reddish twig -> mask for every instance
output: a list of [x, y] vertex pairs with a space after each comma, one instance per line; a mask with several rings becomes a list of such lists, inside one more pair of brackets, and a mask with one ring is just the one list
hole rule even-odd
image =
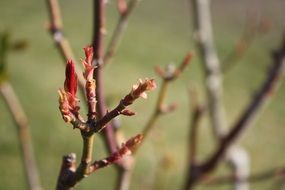
[[112, 58], [114, 54], [115, 54], [120, 42], [124, 32], [126, 30], [128, 22], [128, 19], [133, 10], [139, 1], [140, 0], [129, 0], [128, 4], [127, 5], [125, 0], [117, 0], [118, 9], [120, 13], [120, 17], [118, 21], [114, 31], [111, 38], [110, 43], [109, 43], [104, 56], [103, 61], [104, 66], [108, 64]]
[[202, 183], [206, 185], [221, 185], [229, 183], [231, 183], [237, 180], [240, 181], [247, 181], [253, 183], [261, 182], [265, 180], [268, 180], [272, 178], [275, 179], [280, 178], [284, 178], [285, 176], [285, 168], [283, 167], [280, 167], [276, 168], [265, 171], [251, 175], [244, 179], [236, 178], [236, 176], [223, 176], [214, 178], [208, 177], [202, 180]]
[[[94, 0], [93, 3], [94, 9], [94, 13], [93, 17], [94, 17], [93, 23], [94, 21], [93, 32], [93, 40], [92, 44], [94, 50], [93, 65], [96, 65], [97, 67], [94, 72], [94, 78], [96, 82], [96, 86], [97, 90], [96, 91], [97, 103], [96, 108], [98, 116], [98, 118], [102, 118], [105, 114], [107, 112], [107, 108], [105, 98], [103, 85], [103, 72], [102, 68], [103, 60], [103, 39], [105, 30], [104, 25], [105, 20], [104, 19], [104, 13], [105, 7], [104, 0]], [[105, 142], [108, 146], [108, 150], [110, 154], [116, 152], [117, 148], [117, 144], [115, 140], [115, 137], [114, 130], [108, 123], [103, 131], [105, 138], [104, 137]]]
[[106, 158], [98, 161], [96, 161], [90, 166], [89, 173], [91, 173], [97, 170], [107, 166], [111, 164], [115, 163], [120, 160], [123, 156], [128, 155], [130, 155], [133, 151], [141, 142], [143, 138], [143, 135], [140, 134], [136, 136], [131, 138], [125, 143], [123, 143], [121, 148], [116, 152], [109, 157]]
[[189, 167], [192, 168], [192, 166], [196, 164], [197, 148], [198, 129], [199, 123], [201, 119], [201, 118], [205, 111], [205, 107], [200, 104], [198, 100], [197, 92], [193, 89], [190, 89], [189, 91], [189, 95], [192, 107], [193, 107], [192, 110], [190, 118], [191, 118], [190, 128], [189, 143], [188, 147], [190, 147], [188, 158], [190, 165], [193, 165]]
[[246, 19], [244, 28], [241, 36], [237, 41], [235, 45], [228, 55], [223, 59], [221, 63], [222, 69], [223, 72], [227, 72], [229, 70], [242, 58], [253, 43], [259, 34], [265, 34], [270, 28], [270, 23], [264, 19], [257, 20], [251, 13], [250, 15], [250, 11], [248, 11]]
[[120, 102], [116, 108], [111, 111], [106, 113], [106, 115], [97, 121], [96, 125], [95, 132], [97, 132], [103, 129], [107, 123], [117, 116], [121, 114], [122, 115], [131, 116], [135, 114], [135, 113], [125, 108], [128, 106], [132, 104], [137, 98], [141, 97], [146, 98], [147, 96], [145, 92], [148, 90], [152, 90], [156, 88], [156, 85], [153, 80], [146, 79], [145, 81], [140, 80], [138, 85], [134, 85], [130, 93], [123, 98]]
[[153, 113], [147, 123], [143, 130], [144, 138], [145, 136], [145, 139], [152, 129], [154, 127], [155, 123], [161, 114], [174, 110], [176, 106], [175, 104], [172, 104], [168, 106], [165, 106], [165, 103], [164, 103], [168, 86], [171, 81], [173, 81], [179, 77], [186, 67], [190, 62], [192, 58], [192, 53], [187, 53], [178, 68], [175, 68], [170, 66], [165, 70], [161, 69], [160, 67], [156, 67], [155, 70], [158, 75], [162, 78], [162, 84], [159, 93], [157, 101], [154, 112]]

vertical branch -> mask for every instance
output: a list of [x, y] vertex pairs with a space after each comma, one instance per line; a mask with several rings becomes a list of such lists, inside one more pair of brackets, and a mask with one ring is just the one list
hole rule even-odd
[[190, 128], [189, 143], [188, 147], [190, 148], [189, 155], [188, 157], [191, 165], [195, 165], [196, 164], [197, 148], [198, 129], [199, 123], [203, 114], [205, 110], [205, 109], [198, 101], [197, 92], [193, 90], [190, 89], [189, 92], [190, 100], [193, 108], [191, 114], [190, 118], [191, 118]]
[[130, 189], [131, 178], [133, 173], [133, 169], [135, 162], [134, 164], [134, 160], [133, 156], [130, 156], [123, 159], [127, 159], [127, 161], [123, 162], [124, 166], [120, 168], [118, 180], [117, 181], [116, 190], [126, 190]]
[[[105, 18], [105, 5], [104, 0], [94, 0], [93, 4], [94, 8], [94, 16], [93, 14], [94, 20], [93, 39], [92, 46], [93, 44], [94, 54], [94, 63], [97, 67], [95, 70], [94, 74], [94, 78], [96, 82], [96, 89], [97, 87], [96, 93], [97, 101], [96, 108], [99, 119], [103, 117], [107, 111], [106, 103], [104, 94], [103, 81], [103, 66], [102, 68], [103, 60], [103, 39], [105, 30], [104, 26]], [[111, 125], [107, 123], [107, 126], [103, 131], [105, 138], [104, 138], [107, 146], [110, 153], [114, 153], [117, 149], [117, 145], [116, 144], [114, 131]]]
[[[224, 107], [223, 102], [223, 94], [222, 75], [219, 61], [214, 42], [213, 36], [211, 19], [210, 10], [210, 0], [191, 0], [192, 6], [193, 6], [194, 28], [196, 36], [197, 45], [199, 49], [201, 56], [204, 68], [205, 76], [205, 83], [207, 91], [208, 97], [208, 106], [210, 114], [211, 123], [213, 128], [213, 132], [219, 140], [223, 138], [227, 131], [227, 127], [226, 116]], [[250, 162], [243, 163], [242, 165], [234, 158], [241, 147], [231, 147], [231, 150], [228, 151], [227, 160], [233, 165], [234, 173], [238, 175], [241, 174], [247, 174], [248, 172], [239, 171], [248, 168], [245, 170], [249, 171], [248, 164]], [[246, 185], [241, 185], [238, 181], [235, 185], [235, 189], [241, 190], [248, 189]], [[246, 153], [244, 150], [243, 152], [245, 155]], [[237, 188], [239, 187], [246, 187], [244, 188]], [[246, 175], [241, 177], [247, 177]]]
[[28, 120], [26, 115], [10, 83], [6, 81], [7, 82], [1, 82], [0, 87], [0, 92], [12, 116], [17, 127], [23, 158], [26, 175], [28, 181], [29, 187], [29, 189], [34, 190], [38, 190], [42, 189], [41, 186], [37, 167], [33, 149], [31, 139], [29, 128]]
[[205, 109], [198, 101], [197, 93], [194, 88], [189, 90], [189, 95], [191, 103], [193, 108], [191, 112], [190, 119], [191, 117], [189, 140], [188, 149], [189, 147], [187, 161], [188, 168], [187, 166], [186, 180], [184, 185], [184, 189], [191, 189], [191, 188], [199, 177], [199, 170], [197, 162], [197, 151], [198, 129], [199, 123], [203, 114], [205, 110]]
[[225, 112], [223, 102], [223, 95], [222, 76], [219, 62], [214, 43], [212, 33], [212, 28], [210, 10], [210, 0], [191, 0], [193, 8], [194, 26], [196, 41], [198, 47], [200, 52], [204, 68], [205, 76], [205, 83], [208, 95], [208, 106], [210, 114], [211, 122], [213, 126], [214, 134], [220, 138], [226, 131], [226, 125]]
[[159, 117], [163, 112], [162, 113], [161, 109], [164, 103], [166, 95], [168, 84], [169, 84], [168, 81], [164, 80], [163, 79], [159, 93], [158, 99], [156, 105], [154, 112], [151, 116], [143, 130], [143, 133], [142, 133], [146, 139], [147, 136], [150, 132], [153, 127], [154, 127], [155, 123]]

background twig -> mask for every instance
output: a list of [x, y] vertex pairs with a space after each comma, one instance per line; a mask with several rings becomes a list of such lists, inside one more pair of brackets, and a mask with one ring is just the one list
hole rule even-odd
[[33, 149], [31, 139], [29, 128], [28, 120], [23, 108], [22, 107], [11, 85], [8, 81], [5, 81], [0, 83], [0, 92], [10, 112], [17, 127], [20, 144], [23, 157], [23, 159], [26, 175], [28, 181], [29, 187], [32, 190], [42, 190], [41, 186], [37, 167]]

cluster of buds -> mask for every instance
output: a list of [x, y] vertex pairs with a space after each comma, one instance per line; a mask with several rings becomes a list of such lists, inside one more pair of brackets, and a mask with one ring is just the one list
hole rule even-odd
[[[79, 101], [76, 95], [78, 83], [78, 78], [76, 74], [74, 65], [73, 61], [68, 61], [66, 67], [65, 77], [64, 88], [59, 90], [59, 108], [63, 118], [65, 122], [73, 124], [75, 128], [78, 128], [82, 130], [89, 131], [98, 132], [105, 127], [107, 123], [120, 114], [128, 116], [134, 115], [135, 113], [125, 108], [134, 102], [138, 97], [147, 98], [146, 91], [152, 90], [156, 88], [156, 85], [153, 79], [148, 79], [142, 80], [140, 79], [138, 84], [132, 86], [132, 90], [121, 100], [119, 104], [115, 109], [110, 112], [108, 112], [100, 119], [96, 120], [96, 85], [93, 75], [95, 67], [92, 63], [93, 61], [93, 48], [91, 47], [84, 48], [85, 54], [85, 59], [81, 60], [83, 65], [84, 69], [83, 75], [86, 82], [85, 85], [85, 90], [87, 99], [88, 109], [88, 122], [85, 122], [82, 118], [79, 113]], [[92, 123], [92, 126], [89, 124]]]
[[[134, 101], [140, 97], [146, 99], [147, 97], [146, 91], [153, 90], [156, 88], [156, 84], [153, 79], [148, 79], [146, 78], [145, 80], [139, 79], [139, 83], [134, 85], [133, 85], [132, 89], [128, 95], [127, 95], [122, 99], [120, 104], [121, 104], [123, 108], [127, 106], [132, 104]], [[131, 116], [136, 114], [132, 111], [128, 109], [121, 109], [123, 110], [119, 110], [120, 114], [127, 116]]]
[[[77, 75], [75, 71], [74, 63], [72, 60], [68, 60], [66, 67], [65, 76], [64, 89], [59, 89], [59, 108], [61, 112], [63, 118], [65, 122], [70, 123], [74, 123], [78, 120], [82, 121], [81, 117], [79, 113], [79, 101], [76, 96], [78, 84], [78, 79]], [[84, 48], [85, 54], [85, 58], [82, 62], [84, 69], [83, 75], [86, 81], [86, 85], [85, 85], [87, 100], [88, 100], [89, 114], [92, 119], [96, 113], [95, 110], [96, 103], [95, 90], [95, 81], [93, 78], [94, 67], [92, 66], [93, 54], [93, 48], [91, 47]]]
[[127, 106], [131, 104], [137, 99], [140, 97], [146, 99], [147, 97], [146, 91], [152, 90], [156, 88], [156, 84], [153, 79], [148, 79], [146, 78], [145, 80], [139, 79], [139, 83], [134, 85], [133, 86], [131, 92], [127, 95], [125, 96], [123, 100], [122, 100], [125, 106]]

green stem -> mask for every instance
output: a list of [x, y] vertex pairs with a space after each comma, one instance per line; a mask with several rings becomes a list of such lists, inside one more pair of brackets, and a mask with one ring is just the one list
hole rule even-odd
[[85, 177], [87, 177], [88, 173], [88, 169], [90, 165], [92, 160], [93, 146], [94, 138], [94, 134], [90, 135], [88, 134], [82, 133], [83, 143], [83, 149], [82, 153], [81, 162], [79, 166], [76, 171], [75, 176], [75, 178], [74, 185]]

